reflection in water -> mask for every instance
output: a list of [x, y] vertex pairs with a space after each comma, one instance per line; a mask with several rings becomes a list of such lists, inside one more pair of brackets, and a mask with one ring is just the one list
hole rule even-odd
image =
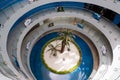
[[82, 72], [80, 67], [72, 73], [71, 73], [70, 77], [71, 76], [69, 80], [86, 80], [87, 78], [87, 77], [84, 71], [83, 70]]
[[42, 73], [42, 78], [41, 76], [42, 80], [87, 80], [88, 77], [87, 76], [85, 72], [86, 71], [90, 70], [89, 69], [89, 68], [84, 69], [86, 68], [80, 68], [80, 66], [74, 71], [72, 73], [61, 75], [63, 74], [56, 74], [52, 72], [51, 73], [48, 69], [47, 70], [45, 66], [42, 66], [41, 68], [41, 72], [39, 73]]
[[69, 80], [69, 75], [63, 75], [55, 74], [51, 72], [50, 71], [49, 75], [51, 78], [51, 80]]
[[76, 36], [75, 40], [78, 45], [81, 49], [82, 55], [82, 59], [81, 63], [77, 69], [70, 73], [62, 75], [60, 74], [56, 74], [49, 71], [44, 65], [41, 60], [40, 56], [41, 50], [45, 43], [49, 40], [59, 35], [56, 34], [58, 33], [53, 32], [53, 33], [48, 34], [39, 40], [34, 46], [31, 52], [30, 59], [30, 65], [31, 69], [37, 80], [87, 80], [91, 73], [93, 68], [93, 59], [90, 48], [89, 47], [85, 42], [85, 41], [80, 38], [80, 37], [76, 35], [75, 38]]
[[83, 70], [82, 72], [80, 68], [77, 69], [73, 72], [69, 74], [61, 75], [62, 74], [57, 74], [53, 73], [48, 70], [43, 66], [41, 67], [42, 73], [42, 78], [43, 76], [42, 80], [87, 80], [87, 76]]
[[43, 80], [69, 80], [70, 76], [69, 74], [62, 75], [56, 74], [51, 72], [43, 66], [41, 67]]

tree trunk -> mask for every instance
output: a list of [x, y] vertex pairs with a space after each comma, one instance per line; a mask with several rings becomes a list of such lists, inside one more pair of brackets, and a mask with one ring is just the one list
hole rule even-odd
[[59, 52], [63, 53], [65, 48], [66, 42], [64, 39], [62, 42], [61, 51]]

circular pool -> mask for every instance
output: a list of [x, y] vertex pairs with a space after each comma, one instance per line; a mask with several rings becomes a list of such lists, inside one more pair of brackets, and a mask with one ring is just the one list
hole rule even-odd
[[58, 74], [54, 73], [47, 68], [44, 64], [41, 58], [42, 53], [42, 49], [46, 43], [50, 40], [59, 36], [58, 33], [59, 32], [52, 32], [50, 33], [45, 35], [38, 40], [32, 49], [30, 57], [30, 67], [32, 72], [37, 80], [87, 80], [89, 77], [93, 69], [93, 57], [90, 49], [86, 42], [82, 39], [76, 34], [74, 34], [75, 36], [74, 40], [80, 49], [81, 51], [82, 56], [81, 54], [81, 56], [82, 58], [80, 63], [76, 69], [69, 73], [65, 74]]

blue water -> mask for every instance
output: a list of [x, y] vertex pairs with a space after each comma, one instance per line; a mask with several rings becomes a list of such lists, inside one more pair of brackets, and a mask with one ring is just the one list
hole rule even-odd
[[30, 66], [32, 71], [34, 75], [37, 79], [38, 80], [87, 80], [92, 71], [93, 67], [93, 59], [90, 48], [89, 47], [86, 43], [86, 42], [76, 35], [74, 36], [76, 36], [75, 40], [78, 45], [81, 49], [82, 55], [82, 59], [81, 63], [77, 69], [70, 73], [64, 75], [58, 74], [53, 73], [48, 70], [44, 65], [41, 60], [41, 50], [45, 43], [51, 39], [56, 37], [58, 36], [57, 32], [53, 32], [53, 33], [48, 34], [41, 38], [34, 46], [31, 52], [30, 59]]

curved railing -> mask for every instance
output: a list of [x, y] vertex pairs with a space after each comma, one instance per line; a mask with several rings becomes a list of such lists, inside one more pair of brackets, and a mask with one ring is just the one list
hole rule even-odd
[[[93, 13], [97, 13], [99, 17], [100, 16], [107, 17], [101, 14], [103, 13], [98, 13], [94, 11], [88, 9], [90, 8], [87, 9], [86, 7], [88, 6], [85, 7], [85, 3], [79, 2], [74, 2], [66, 1], [62, 1], [64, 2], [59, 2], [51, 3], [43, 5], [40, 6], [28, 12], [22, 16], [15, 22], [13, 27], [11, 28], [13, 28], [20, 22], [21, 22], [27, 18], [34, 14], [38, 11], [40, 11], [51, 8], [55, 8], [59, 6], [68, 7], [74, 8], [73, 7], [75, 8], [86, 9], [90, 11]], [[115, 18], [115, 20], [110, 21], [116, 24], [118, 24], [120, 21], [118, 18]], [[112, 11], [110, 12], [116, 14], [113, 16], [117, 16], [120, 17], [120, 15]], [[104, 10], [104, 9], [103, 7], [97, 6], [103, 9], [100, 10]], [[93, 4], [92, 4], [93, 6], [95, 5]], [[105, 10], [109, 10], [107, 9], [105, 9]], [[90, 5], [89, 3], [88, 5]], [[109, 19], [109, 18], [108, 17], [108, 19]]]

